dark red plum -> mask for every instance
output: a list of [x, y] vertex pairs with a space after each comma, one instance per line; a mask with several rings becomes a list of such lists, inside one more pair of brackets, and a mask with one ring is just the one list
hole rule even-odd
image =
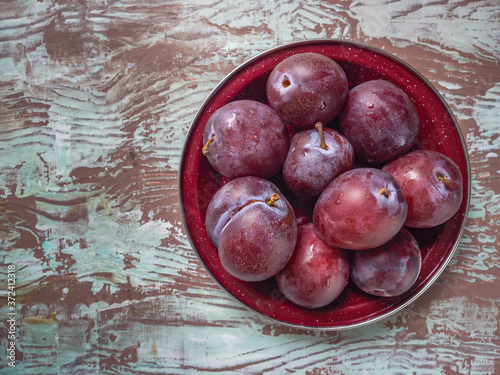
[[436, 151], [428, 150], [415, 150], [385, 165], [382, 169], [392, 175], [399, 183], [408, 203], [408, 215], [404, 226], [419, 228], [429, 228], [442, 224], [451, 218], [459, 209], [463, 198], [463, 182], [460, 170], [456, 164], [448, 157]]
[[406, 200], [397, 181], [390, 174], [375, 168], [357, 168], [343, 173], [331, 182], [317, 200], [313, 213], [313, 222], [316, 230], [321, 238], [330, 245], [353, 250], [358, 250], [374, 248], [383, 244], [396, 235], [401, 228], [406, 218], [408, 209]]
[[230, 179], [238, 177], [251, 175], [266, 178], [273, 176], [281, 169], [287, 154], [289, 146], [289, 137], [284, 123], [270, 107], [262, 103], [251, 100], [238, 100], [229, 103], [214, 112], [207, 122], [205, 127], [203, 141], [204, 145], [202, 152], [208, 159], [213, 168], [222, 175]]
[[332, 129], [323, 127], [321, 123], [317, 123], [317, 129], [312, 129], [300, 131], [295, 134], [292, 139], [287, 157], [284, 163], [282, 172], [286, 186], [297, 195], [314, 197], [319, 196], [328, 184], [338, 175], [348, 170], [352, 169], [354, 162], [354, 151], [351, 145], [343, 135]]
[[312, 223], [299, 226], [297, 244], [291, 259], [287, 264], [276, 276], [276, 280], [278, 287], [285, 297], [297, 305], [309, 308], [318, 308], [328, 305], [338, 297], [347, 285], [349, 278], [349, 256], [346, 250], [330, 246], [319, 238]]
[[377, 248], [352, 252], [351, 263], [351, 278], [355, 285], [365, 292], [372, 295], [385, 297], [398, 296], [409, 290], [416, 281], [420, 271], [422, 262], [422, 258], [419, 246], [417, 242], [410, 232], [403, 227], [398, 234], [385, 244]]
[[270, 105], [286, 123], [297, 129], [312, 127], [318, 122], [326, 124], [334, 119], [340, 111], [348, 95], [348, 83], [345, 73], [338, 63], [326, 56], [314, 53], [300, 53], [289, 57], [278, 63], [269, 76], [266, 88], [267, 97]]
[[371, 164], [383, 164], [409, 151], [415, 142], [418, 134], [419, 122], [419, 116], [413, 104], [405, 92], [389, 81], [381, 80], [371, 80], [354, 87], [350, 90], [346, 103], [339, 116], [339, 130], [351, 143], [358, 158]]
[[292, 207], [278, 188], [268, 180], [252, 176], [233, 179], [219, 189], [214, 195], [208, 207], [205, 222], [209, 237], [218, 250], [222, 266], [233, 276], [244, 281], [261, 281], [274, 276], [282, 269], [291, 257], [295, 247], [297, 238], [297, 224]]

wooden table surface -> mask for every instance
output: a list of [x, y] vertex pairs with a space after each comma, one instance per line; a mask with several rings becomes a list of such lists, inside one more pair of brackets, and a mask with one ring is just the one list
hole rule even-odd
[[[500, 222], [500, 68], [500, 3], [496, 0], [472, 1], [375, 1], [163, 0], [92, 1], [88, 0], [13, 0], [0, 2], [0, 297], [0, 374], [317, 374], [500, 374], [500, 246], [498, 230]], [[183, 144], [197, 109], [220, 80], [234, 68], [260, 52], [288, 42], [315, 38], [342, 38], [366, 43], [397, 55], [421, 72], [439, 91], [453, 110], [467, 143], [471, 162], [472, 192], [470, 210], [463, 238], [451, 263], [428, 291], [403, 311], [375, 324], [347, 331], [323, 332], [291, 329], [257, 316], [228, 297], [212, 280], [195, 255], [182, 226], [178, 197], [177, 175]]]

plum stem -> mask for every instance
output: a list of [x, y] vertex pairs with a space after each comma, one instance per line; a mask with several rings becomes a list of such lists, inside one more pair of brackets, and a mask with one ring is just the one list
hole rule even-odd
[[446, 178], [440, 173], [438, 173], [437, 176], [438, 179], [444, 184], [446, 188], [449, 188], [450, 182], [450, 180]]
[[328, 150], [328, 146], [326, 144], [324, 136], [323, 125], [321, 122], [317, 122], [315, 125], [315, 126], [319, 133], [320, 137], [320, 147], [325, 150]]
[[210, 144], [214, 141], [215, 137], [215, 135], [213, 135], [205, 144], [202, 149], [202, 154], [205, 156], [209, 155], [208, 154], [208, 148]]
[[280, 199], [278, 194], [277, 193], [273, 193], [269, 200], [265, 202], [270, 206], [274, 206], [275, 202]]
[[385, 197], [389, 197], [389, 190], [385, 187], [383, 187], [378, 190], [378, 192], [379, 194], [385, 196]]

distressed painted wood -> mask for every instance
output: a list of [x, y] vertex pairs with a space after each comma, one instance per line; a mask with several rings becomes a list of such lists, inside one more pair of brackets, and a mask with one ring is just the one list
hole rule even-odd
[[[469, 1], [292, 1], [169, 1], [16, 0], [0, 3], [0, 374], [136, 374], [249, 373], [329, 375], [338, 374], [500, 374], [500, 264], [498, 228], [500, 223], [500, 68], [500, 8], [497, 0]], [[407, 61], [431, 81], [449, 103], [459, 122], [470, 153], [472, 177], [471, 207], [463, 239], [451, 263], [434, 285], [412, 305], [385, 321], [350, 331], [322, 332], [295, 330], [272, 323], [242, 308], [217, 287], [199, 263], [183, 230], [179, 212], [177, 174], [183, 143], [195, 112], [220, 79], [245, 60], [278, 44], [311, 38], [345, 38], [377, 46]], [[9, 367], [10, 317], [15, 316], [16, 368]], [[7, 298], [9, 271], [15, 266], [15, 309], [10, 311]]]

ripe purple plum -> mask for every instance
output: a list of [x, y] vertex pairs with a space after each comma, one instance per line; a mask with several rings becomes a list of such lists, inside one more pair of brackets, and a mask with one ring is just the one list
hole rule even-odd
[[285, 297], [297, 305], [308, 308], [318, 308], [326, 306], [335, 300], [345, 288], [349, 280], [349, 256], [346, 250], [330, 246], [319, 238], [312, 223], [308, 223], [298, 227], [298, 238], [296, 247], [291, 259], [287, 264], [276, 276], [276, 280], [278, 287]]
[[316, 129], [303, 130], [296, 133], [293, 137], [290, 143], [290, 148], [282, 170], [284, 180], [287, 187], [297, 195], [314, 197], [319, 195], [332, 180], [340, 174], [351, 169], [354, 163], [354, 151], [351, 145], [343, 135], [332, 129], [323, 127], [321, 123], [317, 122]]
[[348, 95], [348, 82], [344, 71], [338, 63], [326, 56], [315, 53], [299, 53], [291, 56], [278, 63], [269, 76], [266, 88], [267, 97], [270, 105], [286, 123], [297, 129], [312, 127], [318, 122], [326, 124], [334, 119], [340, 111]]
[[350, 90], [346, 103], [339, 116], [339, 130], [351, 143], [358, 158], [372, 164], [383, 164], [409, 151], [417, 139], [419, 124], [419, 116], [413, 104], [405, 92], [389, 81], [379, 79], [365, 82], [356, 86]]
[[413, 236], [404, 226], [397, 235], [383, 245], [373, 249], [352, 252], [351, 263], [351, 279], [360, 289], [369, 294], [377, 296], [388, 297], [397, 296], [402, 294], [410, 289], [417, 279], [420, 272], [422, 262], [422, 258], [419, 245]]
[[230, 179], [238, 177], [254, 175], [258, 177], [269, 178], [276, 174], [282, 167], [289, 148], [289, 136], [285, 125], [273, 109], [262, 103], [252, 100], [238, 100], [229, 103], [215, 111], [209, 119], [205, 127], [203, 139], [204, 145], [202, 151], [214, 169], [218, 171], [221, 175]]
[[388, 173], [376, 168], [358, 168], [343, 173], [333, 180], [319, 197], [316, 203], [313, 213], [313, 222], [316, 230], [321, 238], [330, 245], [353, 250], [360, 250], [374, 248], [383, 244], [396, 235], [401, 228], [406, 218], [408, 209], [406, 200], [397, 181]]
[[463, 184], [462, 175], [457, 165], [448, 157], [436, 151], [428, 150], [414, 150], [386, 164], [382, 169], [392, 175], [399, 183], [408, 203], [408, 215], [405, 222], [405, 226], [417, 228], [428, 228], [437, 226], [449, 220], [459, 209], [463, 198]]
[[205, 221], [208, 234], [213, 244], [217, 247], [222, 265], [229, 274], [243, 281], [261, 281], [272, 277], [283, 268], [293, 254], [297, 238], [297, 224], [292, 207], [278, 188], [268, 180], [253, 176], [247, 176], [233, 179], [219, 189], [214, 195], [208, 206]]

